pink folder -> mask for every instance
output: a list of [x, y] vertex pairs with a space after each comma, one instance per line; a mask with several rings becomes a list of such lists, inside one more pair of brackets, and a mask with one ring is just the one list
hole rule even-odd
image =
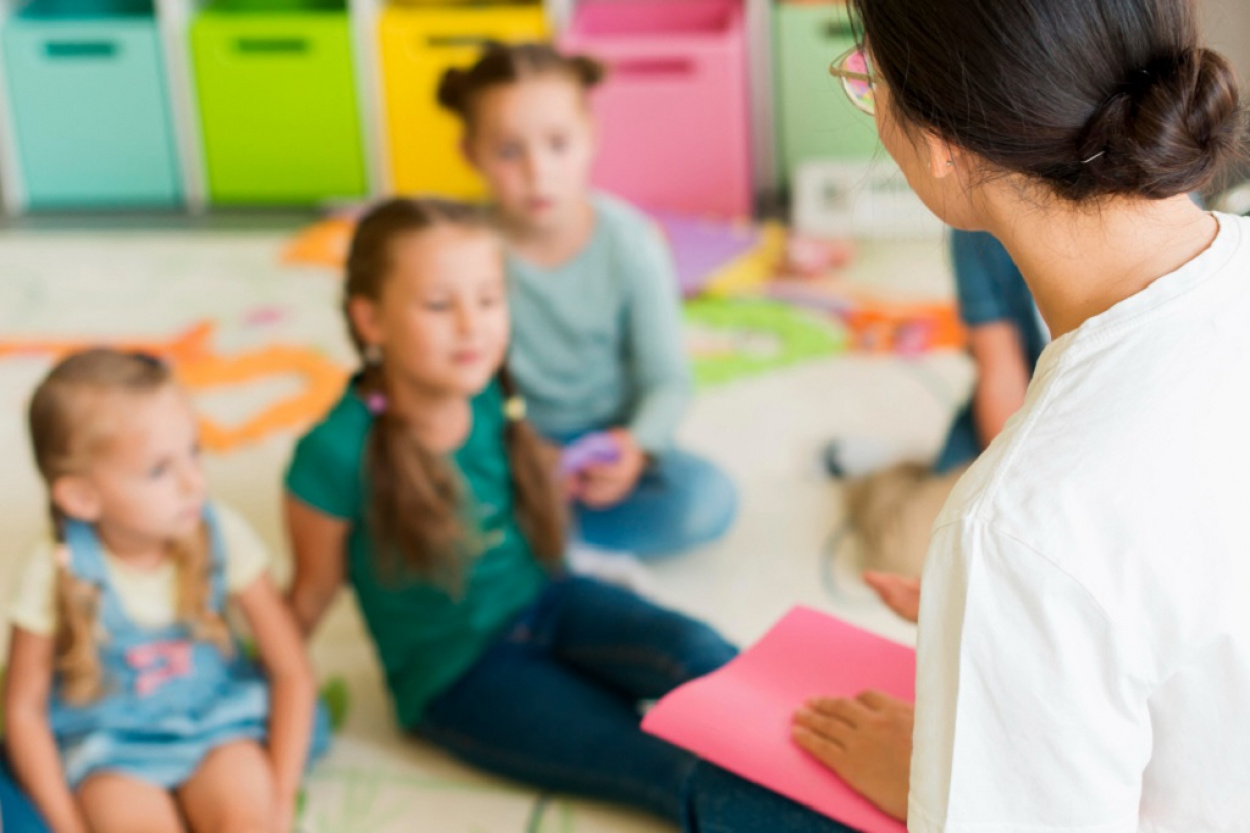
[[764, 786], [864, 833], [905, 833], [906, 826], [884, 814], [794, 744], [789, 735], [793, 714], [807, 699], [817, 696], [852, 697], [869, 688], [913, 703], [915, 687], [915, 651], [805, 607], [795, 607], [757, 643], [725, 667], [668, 694], [644, 717], [643, 729], [751, 781]]

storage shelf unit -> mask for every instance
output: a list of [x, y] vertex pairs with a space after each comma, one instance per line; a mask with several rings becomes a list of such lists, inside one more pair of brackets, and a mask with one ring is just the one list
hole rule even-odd
[[[206, 157], [213, 149], [205, 147], [202, 103], [199, 99], [202, 87], [197, 78], [191, 30], [210, 0], [153, 0], [158, 59], [164, 64], [164, 81], [173, 138], [173, 157], [179, 186], [176, 204], [196, 213], [220, 202], [212, 199]], [[351, 41], [355, 93], [364, 182], [363, 194], [380, 195], [394, 191], [395, 183], [388, 140], [379, 25], [389, 0], [344, 0]], [[744, 0], [749, 42], [753, 186], [757, 197], [771, 195], [776, 181], [772, 156], [771, 0]], [[32, 197], [22, 168], [10, 80], [0, 60], [0, 197], [4, 211], [15, 214], [41, 207]], [[542, 0], [552, 33], [561, 33], [579, 0]], [[0, 26], [27, 6], [32, 0], [0, 0]], [[269, 201], [283, 203], [282, 194]]]

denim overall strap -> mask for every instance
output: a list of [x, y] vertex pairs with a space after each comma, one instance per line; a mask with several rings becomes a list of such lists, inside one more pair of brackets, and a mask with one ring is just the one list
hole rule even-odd
[[69, 570], [76, 578], [95, 585], [99, 590], [98, 622], [103, 631], [111, 635], [118, 635], [134, 627], [108, 577], [103, 546], [93, 525], [77, 520], [67, 520], [63, 528], [64, 543], [69, 549], [70, 559]]
[[227, 580], [226, 549], [216, 511], [211, 504], [206, 504], [203, 515], [208, 535], [212, 568], [209, 604], [211, 609], [219, 614], [224, 613], [227, 599]]
[[[65, 523], [64, 532], [65, 543], [70, 552], [70, 570], [75, 576], [100, 588], [99, 623], [107, 633], [116, 634], [133, 625], [108, 577], [103, 547], [94, 526], [81, 521], [70, 520]], [[227, 597], [226, 556], [224, 543], [215, 511], [210, 505], [206, 505], [203, 514], [209, 539], [211, 571], [209, 604], [212, 611], [219, 613], [224, 612]]]

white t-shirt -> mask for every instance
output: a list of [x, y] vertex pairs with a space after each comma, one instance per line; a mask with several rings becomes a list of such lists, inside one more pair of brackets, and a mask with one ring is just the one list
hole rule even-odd
[[1217, 214], [1221, 229], [1211, 247], [1192, 262], [1053, 343], [1044, 353], [1022, 411], [962, 481], [939, 519], [924, 579], [918, 650], [918, 693], [908, 830], [955, 833], [1213, 833], [1250, 831], [1250, 220]]

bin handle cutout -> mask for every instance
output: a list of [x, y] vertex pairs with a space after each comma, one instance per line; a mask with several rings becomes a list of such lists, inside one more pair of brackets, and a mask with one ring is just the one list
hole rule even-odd
[[302, 54], [309, 51], [309, 43], [305, 38], [291, 37], [245, 37], [235, 40], [235, 47], [238, 52], [247, 55], [279, 55]]
[[625, 59], [611, 62], [609, 78], [641, 81], [654, 80], [694, 74], [694, 63], [690, 59], [678, 57], [658, 57], [652, 58]]
[[837, 19], [826, 23], [823, 28], [823, 33], [827, 39], [833, 40], [846, 38], [855, 36], [854, 28], [849, 20]]
[[45, 44], [45, 52], [49, 58], [82, 59], [112, 58], [119, 51], [116, 43], [109, 41], [50, 41]]
[[425, 38], [426, 45], [431, 48], [440, 49], [459, 49], [468, 47], [482, 48], [495, 39], [486, 36], [468, 35], [436, 35]]

